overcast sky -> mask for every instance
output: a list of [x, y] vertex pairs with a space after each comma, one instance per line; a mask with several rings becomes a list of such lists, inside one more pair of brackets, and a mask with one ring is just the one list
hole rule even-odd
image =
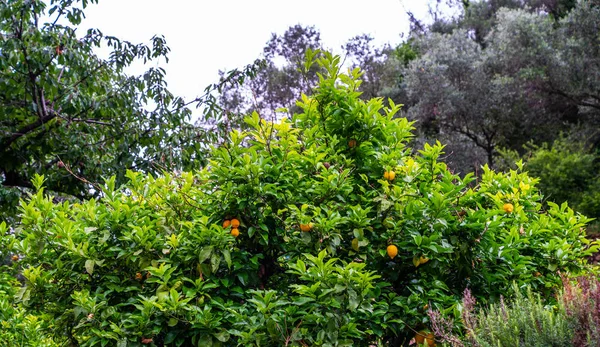
[[[98, 28], [106, 35], [111, 35], [137, 43], [149, 43], [152, 36], [158, 34], [164, 35], [171, 50], [169, 63], [165, 66], [170, 90], [175, 94], [190, 98], [200, 95], [207, 85], [217, 81], [219, 70], [240, 68], [252, 62], [261, 55], [263, 47], [273, 33], [282, 34], [289, 27], [296, 24], [313, 25], [320, 31], [324, 47], [340, 52], [340, 47], [350, 38], [363, 33], [372, 34], [377, 45], [386, 43], [395, 44], [401, 42], [401, 33], [407, 32], [409, 24], [405, 9], [410, 9], [418, 15], [425, 15], [427, 8], [427, 0], [373, 0], [369, 1], [349, 0], [309, 0], [297, 1], [275, 0], [167, 0], [101, 0], [98, 5], [92, 5], [85, 11], [87, 19], [82, 23], [80, 34], [89, 27]], [[141, 73], [141, 69], [137, 68], [131, 72]]]

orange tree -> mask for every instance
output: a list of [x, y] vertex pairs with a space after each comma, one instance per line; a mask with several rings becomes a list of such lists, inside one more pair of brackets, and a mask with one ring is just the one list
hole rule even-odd
[[586, 270], [584, 257], [598, 247], [584, 239], [585, 217], [575, 214], [565, 205], [542, 209], [535, 179], [520, 171], [499, 174], [485, 168], [481, 177], [453, 175], [439, 159], [444, 147], [437, 142], [413, 153], [407, 145], [413, 128], [407, 119], [394, 117], [400, 106], [384, 107], [382, 99], [360, 100], [358, 91], [360, 71], [340, 72], [339, 57], [308, 51], [305, 70], [317, 61], [325, 71], [312, 97], [302, 96], [297, 105], [303, 110], [292, 118], [270, 124], [255, 113], [247, 118], [248, 131], [232, 131], [229, 140], [213, 149], [209, 166], [198, 172], [163, 173], [159, 178], [129, 171], [127, 183], [119, 187], [111, 177], [102, 188], [101, 198], [78, 203], [55, 203], [44, 192], [42, 176], [32, 180], [37, 192], [21, 203], [21, 224], [10, 231], [6, 224], [0, 224], [4, 256], [18, 255], [12, 265], [19, 268], [26, 280], [15, 296], [28, 311], [45, 313], [41, 318], [52, 321], [48, 333], [56, 341], [85, 346], [187, 345], [208, 346], [366, 346], [374, 344], [401, 345], [428, 328], [427, 307], [459, 316], [462, 291], [468, 287], [482, 301], [497, 299], [515, 282], [548, 294], [560, 281], [558, 272]]

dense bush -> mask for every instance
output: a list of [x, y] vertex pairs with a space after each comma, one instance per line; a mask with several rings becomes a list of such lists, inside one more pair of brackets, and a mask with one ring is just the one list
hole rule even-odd
[[13, 299], [16, 289], [19, 284], [15, 279], [14, 275], [8, 267], [2, 266], [0, 269], [0, 341], [2, 341], [2, 346], [12, 347], [21, 346], [39, 346], [52, 347], [57, 346], [44, 332], [51, 329], [51, 317], [45, 317], [43, 313], [35, 312], [27, 312], [23, 307], [14, 304]]
[[600, 161], [597, 154], [580, 143], [568, 142], [564, 139], [554, 142], [552, 146], [542, 146], [532, 151], [531, 156], [526, 163], [526, 169], [534, 176], [540, 178], [540, 189], [550, 200], [560, 203], [567, 201], [573, 208], [589, 217], [600, 218], [600, 176], [598, 172], [600, 168]]
[[510, 305], [501, 302], [481, 311], [477, 316], [477, 325], [470, 328], [473, 345], [485, 347], [500, 346], [546, 347], [551, 346], [557, 347], [561, 346], [566, 347], [573, 346], [573, 329], [562, 305], [548, 309], [540, 297], [533, 294], [529, 287], [525, 295], [520, 292], [519, 288], [515, 286], [514, 290], [515, 294], [511, 301]]
[[[545, 200], [561, 204], [566, 201], [574, 210], [594, 219], [600, 218], [600, 177], [598, 173], [600, 169], [600, 158], [597, 151], [584, 140], [578, 132], [574, 132], [555, 141], [551, 144], [545, 144], [538, 146], [529, 143], [525, 148], [525, 154], [519, 155], [516, 151], [502, 150], [499, 165], [499, 169], [515, 168], [514, 162], [522, 158], [524, 162], [524, 168], [532, 176], [539, 178], [538, 186]], [[592, 231], [599, 226], [596, 221], [591, 227]]]
[[44, 312], [55, 340], [86, 346], [103, 345], [132, 346], [141, 345], [256, 346], [366, 346], [380, 342], [395, 345], [410, 341], [415, 331], [428, 328], [427, 306], [459, 317], [461, 295], [467, 286], [482, 301], [499, 299], [513, 281], [547, 295], [561, 281], [556, 271], [579, 271], [586, 268], [584, 257], [597, 248], [585, 239], [583, 229], [587, 220], [565, 206], [552, 205], [542, 212], [539, 194], [535, 187], [536, 180], [516, 169], [505, 175], [485, 168], [480, 179], [454, 175], [438, 159], [444, 150], [442, 144], [427, 145], [414, 156], [407, 146], [413, 126], [404, 118], [393, 118], [400, 106], [383, 107], [382, 99], [363, 101], [358, 97], [359, 70], [341, 74], [338, 57], [309, 51], [305, 69], [317, 60], [326, 72], [312, 97], [302, 96], [298, 104], [302, 113], [276, 123], [267, 122], [256, 113], [247, 118], [249, 132], [232, 131], [228, 141], [213, 149], [209, 167], [195, 173], [167, 173], [157, 178], [129, 171], [129, 182], [118, 188], [113, 177], [102, 188], [102, 199], [75, 203], [54, 203], [44, 192], [42, 176], [32, 181], [38, 192], [21, 202], [21, 222], [11, 234], [6, 224], [0, 224], [5, 251], [21, 255], [17, 263], [26, 281], [16, 296], [30, 312]]
[[496, 346], [518, 346], [593, 347], [600, 346], [600, 283], [596, 273], [571, 279], [563, 275], [563, 287], [552, 300], [543, 300], [540, 296], [533, 293], [530, 287], [520, 288], [514, 284], [507, 304], [504, 299], [486, 307], [475, 307], [476, 301], [468, 290], [464, 291], [462, 320], [465, 330], [463, 339], [452, 332], [456, 330], [453, 321], [441, 316], [439, 312], [431, 310], [428, 313], [432, 321], [433, 330], [440, 339], [456, 347], [473, 346], [489, 347]]

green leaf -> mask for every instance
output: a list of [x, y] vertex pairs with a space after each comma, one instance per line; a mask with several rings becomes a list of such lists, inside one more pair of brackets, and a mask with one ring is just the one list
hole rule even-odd
[[85, 268], [88, 274], [92, 275], [94, 270], [94, 266], [95, 264], [94, 260], [87, 259], [85, 263]]
[[210, 258], [213, 250], [213, 247], [211, 246], [206, 246], [201, 249], [199, 255], [199, 263], [203, 263], [205, 261]]
[[224, 249], [221, 251], [228, 267], [228, 269], [231, 269], [231, 266], [232, 264], [230, 251], [226, 249]]
[[218, 333], [214, 333], [213, 336], [217, 338], [220, 342], [226, 342], [230, 339], [230, 335], [226, 330], [222, 330], [222, 331]]

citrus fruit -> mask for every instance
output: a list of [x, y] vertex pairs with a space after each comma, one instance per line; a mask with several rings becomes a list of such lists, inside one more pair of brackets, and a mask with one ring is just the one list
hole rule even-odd
[[223, 228], [227, 228], [231, 225], [231, 221], [229, 220], [224, 220], [223, 224]]
[[420, 265], [427, 263], [429, 260], [429, 259], [423, 256], [421, 256], [419, 262]]
[[352, 140], [349, 140], [348, 145], [351, 149], [352, 148], [356, 147], [357, 143], [358, 142], [354, 139], [350, 139]]
[[240, 233], [238, 228], [232, 228], [231, 231], [231, 235], [237, 238], [238, 237]]
[[352, 245], [353, 251], [354, 249], [357, 253], [359, 249], [359, 242], [358, 238], [354, 238], [352, 241]]
[[388, 181], [392, 181], [394, 180], [396, 175], [394, 171], [385, 171], [384, 174], [384, 179], [387, 179]]
[[17, 255], [13, 255], [11, 258], [13, 262], [15, 262], [19, 260], [19, 256]]
[[425, 339], [429, 347], [434, 347], [436, 345], [433, 333], [429, 333], [428, 335], [427, 333], [426, 339]]
[[234, 218], [234, 219], [231, 220], [231, 224], [232, 228], [238, 228], [240, 226], [240, 222], [239, 220]]
[[425, 341], [425, 337], [427, 336], [427, 332], [425, 331], [419, 331], [415, 336], [414, 338], [417, 343], [418, 346], [422, 345]]
[[301, 231], [306, 232], [312, 231], [311, 230], [313, 226], [312, 222], [307, 224], [300, 224], [300, 227]]
[[509, 203], [507, 203], [503, 205], [503, 210], [507, 213], [512, 213], [514, 211], [514, 207], [513, 204]]
[[394, 245], [389, 245], [387, 248], [387, 253], [390, 258], [393, 259], [397, 256], [398, 252], [398, 250], [396, 246]]

